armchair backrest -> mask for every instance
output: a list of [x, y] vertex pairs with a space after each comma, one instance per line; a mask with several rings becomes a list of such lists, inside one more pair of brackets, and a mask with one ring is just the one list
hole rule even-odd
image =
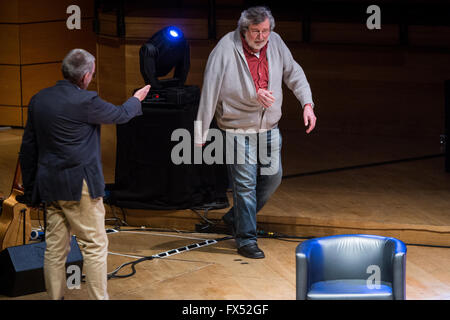
[[308, 277], [310, 284], [319, 281], [346, 279], [368, 279], [373, 274], [377, 272], [378, 279], [383, 282], [393, 282], [394, 256], [399, 252], [406, 249], [403, 243], [397, 239], [368, 235], [339, 235], [329, 237], [319, 238], [308, 240], [304, 242], [304, 247], [309, 256], [308, 270], [309, 275]]

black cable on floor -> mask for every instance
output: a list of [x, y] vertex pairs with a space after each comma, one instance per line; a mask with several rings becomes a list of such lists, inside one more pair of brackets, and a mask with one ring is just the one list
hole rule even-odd
[[[119, 278], [125, 278], [133, 276], [136, 272], [135, 266], [139, 263], [152, 260], [156, 258], [165, 258], [177, 254], [200, 248], [214, 244], [223, 241], [228, 240], [234, 238], [229, 236], [215, 239], [210, 239], [206, 240], [186, 246], [174, 249], [169, 250], [155, 255], [143, 257], [133, 261], [129, 262], [123, 264], [107, 275], [108, 279]], [[128, 265], [132, 265], [131, 266], [132, 271], [130, 273], [123, 275], [116, 274], [121, 270]]]
[[[265, 238], [271, 238], [281, 240], [288, 241], [291, 239], [299, 239], [305, 240], [310, 239], [317, 238], [316, 236], [306, 237], [301, 237], [283, 234], [272, 232], [267, 232], [259, 229], [258, 233], [258, 237]], [[406, 246], [419, 246], [423, 247], [440, 248], [445, 248], [449, 250], [450, 246], [440, 245], [423, 244], [409, 243], [405, 243]]]
[[[139, 263], [143, 262], [144, 261], [149, 261], [154, 259], [156, 257], [152, 256], [148, 256], [129, 262], [122, 265], [118, 268], [107, 275], [107, 279], [118, 278], [127, 278], [133, 276], [136, 272], [135, 266]], [[132, 269], [131, 273], [123, 275], [119, 275], [117, 274], [120, 270], [129, 265], [131, 265], [131, 269]]]
[[405, 245], [410, 246], [419, 246], [424, 247], [439, 248], [443, 248], [450, 249], [450, 246], [440, 245], [423, 244], [407, 243], [405, 243]]

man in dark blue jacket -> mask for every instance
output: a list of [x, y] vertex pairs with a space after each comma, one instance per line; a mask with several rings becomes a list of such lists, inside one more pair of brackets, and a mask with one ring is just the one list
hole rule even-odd
[[47, 203], [46, 249], [44, 263], [44, 272], [47, 291], [51, 299], [62, 299], [66, 285], [66, 275], [65, 264], [67, 255], [70, 249], [70, 234], [75, 234], [83, 254], [83, 267], [87, 282], [89, 297], [93, 299], [108, 299], [107, 286], [107, 269], [106, 265], [108, 241], [104, 225], [105, 212], [103, 200], [105, 186], [101, 160], [100, 131], [100, 124], [125, 123], [134, 117], [142, 114], [141, 103], [151, 87], [146, 86], [138, 91], [121, 106], [111, 104], [101, 99], [96, 92], [86, 90], [95, 73], [95, 58], [84, 49], [74, 49], [67, 54], [62, 63], [63, 80], [58, 81], [55, 86], [44, 89], [33, 96], [29, 104], [27, 121], [19, 156], [25, 191], [25, 198], [32, 204]]

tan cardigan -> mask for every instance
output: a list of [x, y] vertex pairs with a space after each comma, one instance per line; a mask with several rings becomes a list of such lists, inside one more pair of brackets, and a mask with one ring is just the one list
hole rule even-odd
[[302, 68], [293, 58], [289, 49], [277, 33], [271, 32], [268, 43], [267, 56], [269, 68], [269, 83], [268, 90], [272, 91], [276, 100], [270, 108], [263, 112], [263, 108], [257, 100], [257, 95], [253, 80], [244, 54], [239, 31], [236, 30], [225, 35], [218, 43], [209, 56], [206, 67], [199, 106], [194, 140], [196, 144], [203, 144], [206, 140], [210, 124], [214, 115], [219, 128], [224, 130], [229, 129], [257, 130], [266, 129], [271, 129], [277, 126], [282, 114], [281, 110], [282, 102], [282, 81], [291, 90], [303, 106], [309, 103], [313, 104], [310, 87]]

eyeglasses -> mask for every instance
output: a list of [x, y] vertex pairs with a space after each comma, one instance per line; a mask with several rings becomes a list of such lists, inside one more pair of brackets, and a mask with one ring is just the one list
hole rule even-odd
[[257, 30], [250, 30], [249, 28], [249, 33], [250, 31], [251, 35], [255, 37], [259, 35], [260, 34], [261, 34], [265, 37], [266, 36], [270, 33], [270, 30], [261, 30], [263, 31]]

